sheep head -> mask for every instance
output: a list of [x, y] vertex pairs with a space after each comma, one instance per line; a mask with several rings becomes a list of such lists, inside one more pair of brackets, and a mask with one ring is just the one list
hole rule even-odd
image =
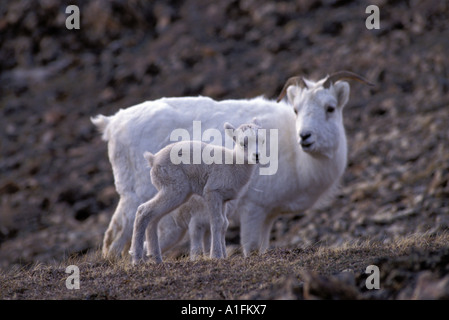
[[293, 77], [288, 79], [277, 101], [281, 100], [286, 96], [296, 115], [296, 126], [298, 142], [303, 151], [313, 156], [324, 156], [328, 158], [333, 158], [336, 152], [342, 148], [346, 151], [346, 138], [344, 130], [342, 112], [349, 99], [350, 87], [346, 79], [356, 80], [371, 85], [373, 85], [362, 77], [354, 73], [347, 71], [340, 71], [315, 82], [299, 77]]
[[231, 137], [233, 138], [238, 155], [243, 155], [246, 160], [251, 164], [255, 164], [259, 162], [259, 147], [263, 145], [265, 141], [264, 137], [260, 135], [258, 131], [261, 127], [257, 119], [254, 118], [252, 123], [246, 124], [242, 124], [236, 130], [230, 123], [226, 122], [224, 125], [225, 132]]

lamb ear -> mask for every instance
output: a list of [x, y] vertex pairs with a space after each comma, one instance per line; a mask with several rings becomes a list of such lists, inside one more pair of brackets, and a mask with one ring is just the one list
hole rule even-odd
[[231, 124], [229, 122], [225, 122], [224, 125], [225, 132], [226, 134], [234, 139], [234, 133], [235, 127]]
[[225, 129], [230, 129], [235, 130], [235, 127], [231, 124], [229, 122], [225, 122], [224, 125], [224, 129], [227, 130]]
[[259, 120], [255, 117], [252, 119], [253, 124], [255, 124], [257, 126], [261, 127], [261, 124]]
[[153, 167], [154, 159], [154, 155], [151, 153], [147, 151], [145, 152], [144, 152], [143, 156], [149, 163], [151, 167]]

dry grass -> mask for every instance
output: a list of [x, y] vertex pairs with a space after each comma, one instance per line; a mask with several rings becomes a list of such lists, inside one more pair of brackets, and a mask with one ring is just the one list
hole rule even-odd
[[[449, 235], [444, 233], [437, 236], [421, 235], [409, 236], [387, 244], [373, 241], [349, 242], [338, 247], [314, 246], [307, 248], [272, 249], [263, 255], [256, 255], [246, 258], [237, 253], [224, 260], [216, 260], [202, 259], [192, 262], [185, 257], [177, 259], [168, 259], [161, 265], [148, 264], [136, 267], [131, 266], [128, 259], [104, 259], [98, 250], [80, 257], [68, 259], [62, 263], [52, 264], [37, 264], [27, 268], [14, 268], [0, 273], [0, 299], [231, 299], [254, 298], [294, 298], [291, 282], [299, 284], [304, 280], [304, 272], [313, 272], [324, 276], [337, 274], [349, 268], [359, 280], [366, 267], [376, 261], [392, 261], [399, 258], [404, 258], [412, 252], [432, 252], [449, 247]], [[65, 273], [65, 268], [69, 265], [77, 265], [80, 270], [80, 290], [68, 290], [64, 284], [69, 274]]]

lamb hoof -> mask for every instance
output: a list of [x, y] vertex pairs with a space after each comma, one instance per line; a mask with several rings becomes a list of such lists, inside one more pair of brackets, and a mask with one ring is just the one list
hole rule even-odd
[[134, 252], [130, 250], [129, 253], [130, 254], [132, 258], [131, 257], [131, 262], [133, 266], [137, 266], [143, 263], [144, 261], [142, 257], [137, 256]]
[[145, 262], [141, 259], [132, 259], [132, 261], [131, 262], [133, 267], [136, 267], [141, 265]]
[[148, 254], [146, 256], [147, 260], [155, 264], [161, 264], [162, 262], [162, 258], [160, 257], [155, 256]]

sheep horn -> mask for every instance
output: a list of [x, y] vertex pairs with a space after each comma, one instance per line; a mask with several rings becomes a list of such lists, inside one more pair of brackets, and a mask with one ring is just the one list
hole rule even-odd
[[327, 77], [326, 81], [322, 84], [324, 88], [329, 88], [332, 82], [333, 83], [334, 83], [339, 80], [344, 79], [349, 79], [358, 81], [366, 84], [370, 86], [374, 86], [374, 84], [370, 82], [361, 76], [349, 71], [341, 71], [334, 73]]
[[298, 85], [303, 88], [304, 87], [308, 88], [307, 87], [306, 83], [304, 81], [303, 77], [299, 76], [295, 76], [288, 79], [285, 84], [277, 100], [277, 102], [279, 102], [283, 99], [287, 92], [287, 88], [292, 85]]

